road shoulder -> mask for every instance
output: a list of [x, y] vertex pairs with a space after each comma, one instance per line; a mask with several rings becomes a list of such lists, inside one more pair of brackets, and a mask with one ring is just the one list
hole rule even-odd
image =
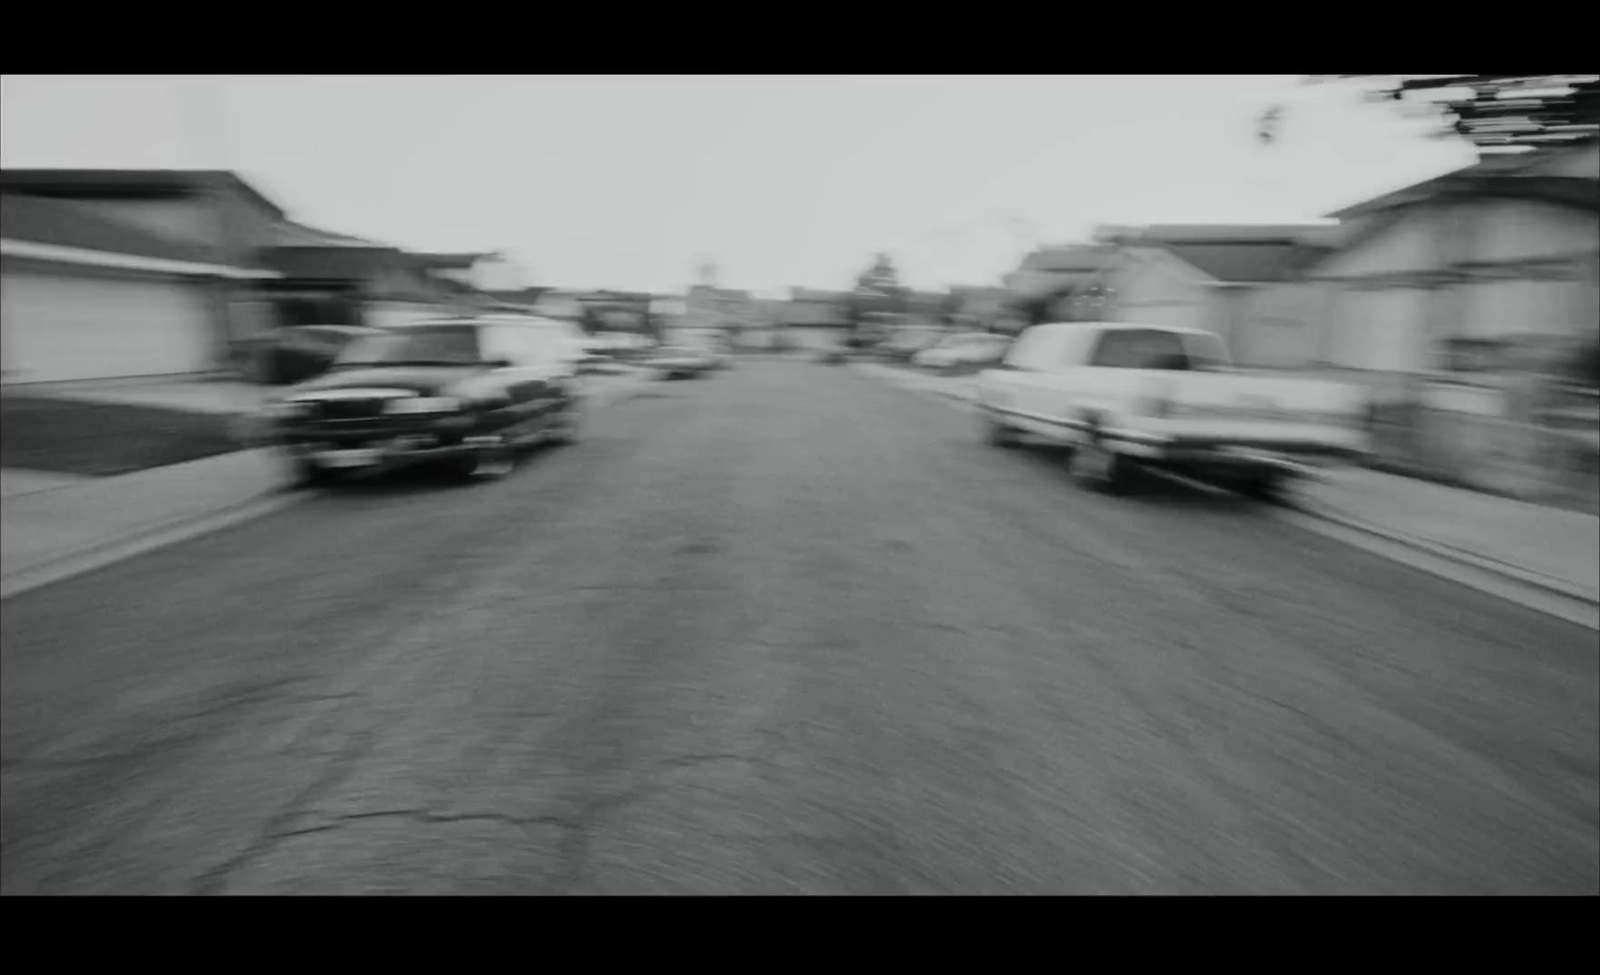
[[[1357, 476], [1308, 484], [1303, 501], [1290, 508], [1268, 508], [1270, 516], [1401, 564], [1592, 629], [1600, 630], [1600, 589], [1593, 570], [1600, 557], [1600, 518], [1469, 492], [1442, 492], [1437, 486], [1362, 469]], [[951, 380], [873, 363], [852, 363], [854, 372], [961, 410], [971, 410], [976, 388], [970, 379]], [[1419, 505], [1433, 510], [1446, 503], [1462, 509], [1458, 518], [1430, 518], [1409, 532], [1396, 523], [1418, 523], [1405, 515]], [[1530, 545], [1528, 538], [1544, 538]]]

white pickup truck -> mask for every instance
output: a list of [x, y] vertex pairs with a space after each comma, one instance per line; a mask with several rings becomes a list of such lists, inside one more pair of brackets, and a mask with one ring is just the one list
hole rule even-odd
[[977, 400], [989, 442], [1009, 447], [1027, 433], [1072, 447], [1072, 473], [1093, 489], [1114, 493], [1124, 490], [1141, 467], [1161, 468], [1214, 482], [1260, 499], [1275, 499], [1286, 484], [1329, 463], [1359, 457], [1369, 446], [1363, 423], [1367, 399], [1358, 387], [1327, 381], [1247, 374], [1231, 370], [1224, 342], [1211, 332], [1134, 324], [1066, 323], [1034, 326], [1021, 334], [999, 366], [977, 377]]

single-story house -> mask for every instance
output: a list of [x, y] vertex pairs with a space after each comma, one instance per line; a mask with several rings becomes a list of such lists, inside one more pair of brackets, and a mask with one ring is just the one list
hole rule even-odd
[[1591, 141], [1513, 157], [1499, 157], [1353, 205], [1331, 215], [1344, 221], [1338, 246], [1308, 271], [1326, 293], [1318, 357], [1329, 365], [1356, 371], [1373, 387], [1378, 408], [1386, 414], [1380, 448], [1394, 462], [1435, 476], [1526, 497], [1594, 506], [1595, 429], [1600, 425], [1593, 363], [1600, 354], [1600, 142]]
[[223, 278], [213, 286], [224, 295], [211, 321], [219, 336], [211, 345], [215, 368], [245, 369], [251, 340], [274, 327], [302, 324], [347, 324], [392, 325], [434, 316], [502, 308], [504, 303], [481, 292], [482, 283], [506, 285], [516, 274], [501, 254], [411, 254], [388, 244], [321, 230], [292, 221], [284, 209], [236, 173], [224, 171], [156, 170], [7, 170], [0, 171], [0, 191], [69, 204], [85, 215], [140, 229], [161, 239], [182, 243], [209, 263], [256, 273]]
[[1082, 278], [1067, 300], [1070, 318], [1081, 320], [1098, 318], [1210, 330], [1226, 339], [1239, 365], [1260, 368], [1298, 368], [1314, 360], [1318, 289], [1303, 279], [1302, 271], [1322, 255], [1335, 228], [1318, 225], [1259, 226], [1243, 225], [1157, 225], [1122, 234], [1099, 270]]
[[242, 288], [253, 288], [279, 275], [271, 269], [228, 262], [225, 251], [190, 236], [162, 232], [140, 221], [111, 218], [106, 210], [68, 200], [0, 192], [0, 381], [10, 384], [184, 376], [214, 372], [228, 360], [230, 299]]
[[1003, 287], [953, 286], [951, 290], [953, 302], [952, 326], [965, 330], [981, 331], [986, 330], [1015, 331], [1020, 323], [1009, 312], [1008, 304], [1009, 292]]
[[[273, 244], [279, 224], [287, 218], [281, 206], [235, 172], [215, 170], [122, 170], [0, 169], [0, 192], [71, 202], [82, 210], [118, 224], [137, 226], [156, 236], [204, 249], [211, 264], [250, 270], [271, 271], [263, 252]], [[216, 368], [234, 368], [252, 337], [275, 324], [270, 311], [248, 279], [227, 279], [218, 284], [224, 294], [223, 311], [212, 319], [222, 335], [216, 349]]]
[[1104, 243], [1053, 245], [1039, 248], [1025, 256], [1017, 268], [1004, 277], [1002, 283], [1011, 296], [1009, 304], [1013, 314], [1007, 320], [1017, 325], [1034, 324], [1050, 321], [1075, 320], [1083, 308], [1082, 303], [1073, 301], [1073, 296], [1097, 275], [1116, 251], [1116, 245]]
[[430, 276], [426, 262], [394, 246], [284, 222], [274, 245], [265, 251], [266, 262], [281, 273], [281, 278], [264, 291], [281, 325], [342, 324], [387, 327], [433, 317], [483, 309], [484, 298], [463, 292], [463, 286]]
[[1332, 289], [1321, 356], [1331, 364], [1392, 374], [1489, 372], [1541, 345], [1560, 356], [1561, 349], [1594, 341], [1600, 328], [1600, 148], [1592, 141], [1552, 152], [1488, 161], [1348, 207], [1329, 215], [1343, 221], [1342, 240], [1310, 273]]

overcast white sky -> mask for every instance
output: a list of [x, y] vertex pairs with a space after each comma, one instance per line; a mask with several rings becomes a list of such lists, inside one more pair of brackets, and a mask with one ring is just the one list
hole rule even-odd
[[[1302, 87], [1297, 76], [267, 76], [222, 78], [5, 76], [0, 84], [0, 163], [7, 167], [236, 168], [303, 222], [418, 250], [507, 250], [531, 271], [530, 285], [675, 291], [689, 282], [701, 254], [718, 262], [722, 284], [776, 294], [790, 285], [845, 288], [878, 249], [892, 253], [907, 283], [921, 287], [995, 283], [1033, 242], [1079, 240], [1098, 223], [1298, 221], [1472, 161], [1463, 145], [1422, 139], [1418, 126], [1340, 86]], [[1267, 104], [1288, 102], [1281, 143], [1265, 149], [1255, 139], [1255, 121]]]

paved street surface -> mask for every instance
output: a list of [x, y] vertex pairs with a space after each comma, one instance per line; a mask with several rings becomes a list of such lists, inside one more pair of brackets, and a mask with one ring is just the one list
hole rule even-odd
[[849, 371], [805, 363], [753, 362], [709, 381], [673, 383], [594, 415], [583, 444], [542, 453], [506, 482], [467, 489], [417, 475], [342, 490], [273, 516], [6, 601], [3, 614], [3, 893], [1599, 893], [1600, 658], [1594, 635], [1275, 522], [1248, 503], [1167, 485], [1146, 499], [1106, 499], [1074, 488], [1057, 456], [984, 447], [969, 417]]

